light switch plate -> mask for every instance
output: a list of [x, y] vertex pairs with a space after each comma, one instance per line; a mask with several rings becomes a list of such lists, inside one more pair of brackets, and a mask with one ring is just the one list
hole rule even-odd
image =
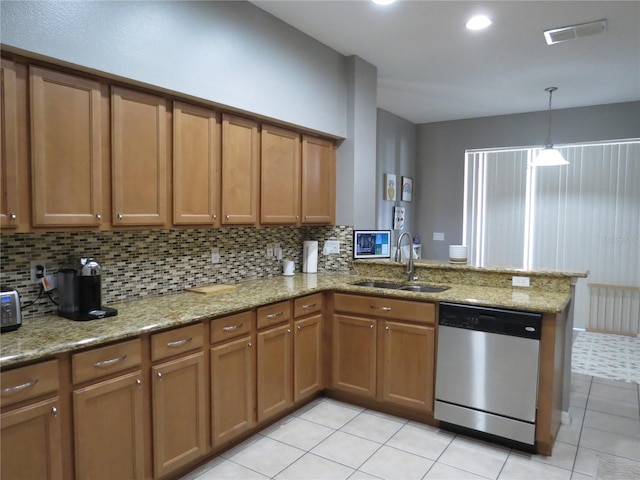
[[433, 232], [433, 240], [436, 241], [444, 241], [444, 233], [442, 232]]
[[213, 264], [216, 264], [220, 263], [220, 252], [218, 247], [212, 247], [211, 252], [211, 259]]

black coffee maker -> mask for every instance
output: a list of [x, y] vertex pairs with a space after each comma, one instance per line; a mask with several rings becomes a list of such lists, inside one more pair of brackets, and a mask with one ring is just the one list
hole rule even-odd
[[97, 319], [117, 315], [117, 310], [112, 308], [102, 306], [101, 289], [101, 266], [93, 257], [70, 260], [69, 265], [59, 270], [57, 275], [59, 301], [58, 308], [58, 315], [72, 320], [83, 321]]

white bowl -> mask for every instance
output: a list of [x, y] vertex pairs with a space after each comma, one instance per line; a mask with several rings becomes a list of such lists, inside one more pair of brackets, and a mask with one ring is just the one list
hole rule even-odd
[[449, 245], [449, 261], [453, 263], [466, 263], [468, 254], [468, 247], [464, 245]]

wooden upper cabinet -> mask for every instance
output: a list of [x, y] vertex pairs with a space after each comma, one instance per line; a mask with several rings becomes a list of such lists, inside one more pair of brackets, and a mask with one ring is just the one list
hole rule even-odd
[[161, 97], [117, 87], [112, 87], [112, 175], [113, 225], [153, 225], [164, 226], [167, 222], [167, 121], [165, 100]]
[[304, 135], [302, 139], [302, 185], [301, 220], [303, 224], [335, 224], [335, 217], [336, 155], [334, 141]]
[[0, 172], [0, 228], [13, 228], [17, 226], [18, 220], [18, 145], [17, 92], [16, 67], [14, 62], [2, 59], [0, 74]]
[[102, 208], [101, 91], [99, 82], [31, 66], [30, 71], [31, 101], [32, 196], [33, 226], [97, 226], [101, 223]]
[[300, 208], [300, 135], [295, 132], [263, 124], [261, 134], [261, 218], [261, 224], [295, 224], [299, 222]]
[[175, 101], [173, 108], [173, 131], [174, 135], [173, 152], [173, 223], [179, 225], [205, 225], [218, 226], [220, 213], [220, 156], [221, 152], [219, 115], [211, 110]]
[[222, 224], [255, 225], [258, 221], [259, 195], [259, 180], [260, 170], [258, 125], [256, 121], [223, 113], [222, 120], [222, 196], [221, 200]]

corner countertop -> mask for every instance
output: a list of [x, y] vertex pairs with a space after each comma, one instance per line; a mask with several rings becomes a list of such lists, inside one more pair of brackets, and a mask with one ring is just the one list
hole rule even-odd
[[0, 369], [62, 353], [188, 324], [204, 319], [220, 317], [263, 305], [322, 291], [334, 291], [403, 298], [412, 300], [437, 302], [444, 301], [491, 307], [507, 308], [546, 313], [558, 313], [564, 310], [572, 298], [567, 291], [549, 291], [454, 284], [448, 285], [451, 289], [438, 293], [421, 293], [356, 286], [352, 284], [364, 278], [356, 275], [323, 273], [311, 274], [299, 273], [291, 277], [284, 276], [240, 282], [233, 291], [211, 295], [189, 292], [182, 292], [108, 305], [118, 309], [118, 316], [85, 322], [77, 322], [53, 315], [25, 319], [17, 331], [3, 333], [0, 338]]

